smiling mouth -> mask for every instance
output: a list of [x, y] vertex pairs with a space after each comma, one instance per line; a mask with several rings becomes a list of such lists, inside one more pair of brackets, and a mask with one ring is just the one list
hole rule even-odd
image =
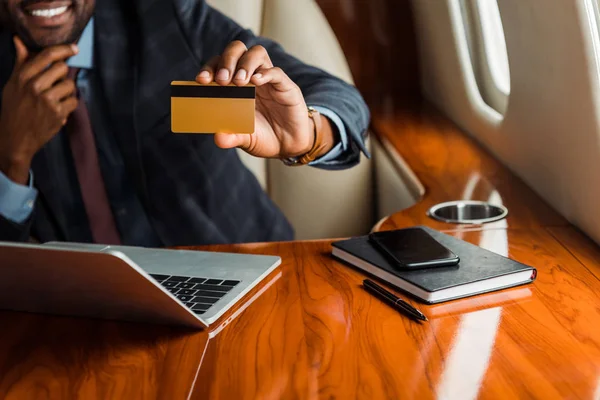
[[22, 12], [29, 21], [30, 27], [42, 29], [56, 29], [66, 26], [72, 22], [74, 6], [73, 0], [24, 0], [24, 3], [22, 7]]
[[69, 6], [62, 6], [60, 7], [44, 9], [37, 9], [25, 10], [26, 13], [32, 16], [37, 17], [47, 18], [49, 19], [63, 14], [69, 10]]

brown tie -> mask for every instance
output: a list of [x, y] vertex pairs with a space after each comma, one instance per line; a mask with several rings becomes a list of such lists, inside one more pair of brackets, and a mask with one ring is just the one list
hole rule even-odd
[[[103, 178], [100, 170], [97, 151], [88, 111], [84, 100], [80, 98], [78, 107], [69, 117], [66, 127], [82, 196], [94, 242], [104, 244], [120, 244], [121, 241], [109, 203]], [[75, 80], [80, 69], [71, 68], [69, 72], [69, 78]], [[80, 97], [78, 91], [76, 96]]]

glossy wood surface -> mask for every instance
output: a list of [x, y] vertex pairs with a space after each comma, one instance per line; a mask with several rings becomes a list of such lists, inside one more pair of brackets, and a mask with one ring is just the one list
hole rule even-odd
[[[0, 311], [0, 399], [419, 399], [526, 399], [598, 399], [600, 388], [600, 248], [573, 227], [521, 181], [448, 120], [429, 108], [424, 111], [397, 110], [398, 103], [419, 103], [418, 67], [410, 0], [317, 0], [331, 23], [347, 55], [356, 83], [372, 107], [374, 133], [390, 142], [427, 189], [423, 199], [413, 207], [389, 216], [378, 229], [391, 229], [424, 224], [538, 268], [538, 277], [534, 284], [430, 306], [400, 295], [422, 310], [431, 321], [416, 324], [365, 292], [360, 286], [365, 274], [330, 258], [331, 241], [304, 242], [202, 247], [197, 249], [281, 255], [281, 276], [222, 330], [192, 332], [171, 327], [37, 315]], [[433, 204], [456, 199], [499, 200], [510, 209], [507, 220], [481, 226], [444, 224], [431, 220], [425, 213]]]
[[583, 264], [593, 274], [600, 279], [600, 247], [584, 234], [576, 228], [571, 226], [567, 227], [555, 227], [549, 228], [549, 232]]
[[417, 102], [421, 99], [418, 54], [412, 4], [412, 0], [316, 0], [336, 35], [343, 50], [354, 78], [355, 83], [370, 107], [384, 106], [392, 101], [412, 103]]
[[[425, 187], [426, 192], [423, 198], [415, 206], [392, 215], [380, 226], [381, 231], [425, 223], [429, 226], [442, 230], [457, 230], [501, 228], [533, 228], [541, 226], [568, 226], [568, 222], [555, 211], [523, 182], [450, 121], [429, 106], [415, 111], [409, 110], [385, 111], [378, 109], [373, 110], [372, 124], [376, 135], [389, 141]], [[488, 201], [502, 204], [508, 208], [509, 214], [507, 219], [481, 226], [449, 224], [432, 220], [425, 215], [431, 206], [444, 202], [463, 199]]]
[[[216, 246], [203, 249], [282, 256], [281, 276], [222, 330], [191, 332], [170, 327], [0, 312], [0, 399], [97, 399], [318, 399], [322, 398], [407, 399], [541, 398], [545, 399], [598, 398], [600, 375], [600, 249], [544, 203], [518, 179], [441, 116], [405, 112], [390, 116], [375, 115], [374, 124], [379, 134], [391, 141], [427, 188], [425, 198], [413, 208], [396, 213], [384, 222], [383, 229], [424, 224], [538, 268], [538, 279], [530, 285], [430, 306], [408, 299], [428, 316], [429, 323], [415, 323], [365, 292], [360, 285], [366, 275], [331, 258], [331, 241]], [[424, 211], [434, 202], [450, 200], [465, 193], [468, 187], [471, 198], [486, 199], [499, 195], [512, 213], [506, 221], [482, 226], [461, 226], [437, 223], [426, 216]]]
[[[331, 241], [216, 246], [198, 249], [277, 255], [282, 256], [281, 276], [222, 330], [192, 332], [170, 327], [0, 312], [0, 399], [78, 398], [145, 399], [317, 399], [321, 398], [408, 399], [541, 398], [545, 399], [598, 398], [600, 377], [600, 249], [565, 221], [490, 156], [440, 116], [405, 113], [373, 121], [379, 132], [392, 142], [428, 189], [422, 203], [393, 215], [384, 224], [384, 229], [424, 223], [493, 251], [537, 267], [538, 277], [534, 284], [430, 306], [408, 299], [428, 316], [429, 323], [415, 323], [366, 293], [360, 285], [366, 275], [331, 258]], [[480, 226], [461, 226], [437, 223], [424, 215], [428, 204], [454, 198], [473, 186], [472, 198], [501, 197], [512, 213], [506, 222]], [[477, 185], [469, 184], [468, 173], [479, 176]], [[452, 158], [446, 150], [451, 148], [457, 157]]]
[[0, 398], [14, 399], [69, 398], [153, 399], [206, 398], [226, 399], [361, 398], [369, 399], [488, 398], [595, 398], [600, 376], [600, 280], [546, 230], [489, 229], [452, 233], [460, 238], [537, 267], [538, 279], [531, 285], [427, 307], [412, 300], [431, 320], [423, 324], [413, 322], [365, 292], [360, 285], [365, 275], [330, 258], [330, 241], [211, 247], [210, 249], [265, 254], [278, 254], [282, 256], [281, 277], [215, 337], [208, 339], [209, 332], [188, 332], [166, 327], [0, 312]]

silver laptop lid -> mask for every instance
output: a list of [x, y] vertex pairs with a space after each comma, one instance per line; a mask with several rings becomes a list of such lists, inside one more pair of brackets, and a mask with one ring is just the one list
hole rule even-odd
[[[183, 325], [195, 327], [205, 327], [212, 323], [279, 264], [279, 257], [236, 255], [199, 252], [143, 249], [120, 246], [116, 247], [93, 245], [61, 244], [37, 245], [0, 242], [0, 257], [3, 261], [0, 267], [0, 307], [6, 309], [66, 315]], [[205, 315], [198, 317], [175, 296], [150, 277], [148, 273], [172, 273], [199, 276], [212, 272], [216, 276], [238, 276], [242, 281], [235, 291], [226, 295]], [[248, 260], [254, 257], [260, 257], [263, 261], [248, 269]], [[221, 257], [227, 258], [227, 262], [214, 261]], [[147, 265], [140, 267], [139, 262]], [[232, 275], [226, 273], [233, 270]], [[250, 264], [254, 265], [254, 258]]]

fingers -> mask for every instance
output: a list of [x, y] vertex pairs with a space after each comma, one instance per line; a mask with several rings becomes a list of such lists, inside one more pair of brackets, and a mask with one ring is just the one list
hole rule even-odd
[[57, 103], [56, 107], [57, 117], [60, 119], [62, 126], [66, 125], [69, 115], [74, 112], [77, 108], [79, 104], [79, 100], [75, 97], [72, 96], [67, 98], [63, 102]]
[[[73, 96], [67, 97], [61, 101], [57, 101], [56, 98], [60, 96], [55, 93], [46, 92], [40, 98], [45, 104], [55, 121], [63, 126], [65, 125], [67, 121], [70, 114], [77, 109], [79, 102], [77, 98]], [[51, 134], [50, 138], [54, 135], [55, 131], [50, 130], [46, 133]]]
[[229, 44], [221, 56], [213, 57], [201, 70], [196, 79], [197, 83], [208, 84], [214, 81], [221, 85], [228, 85], [232, 82], [239, 86], [247, 85], [250, 81], [256, 70], [272, 68], [273, 65], [267, 51], [263, 46], [255, 46], [248, 50], [244, 43], [240, 41], [235, 41]]
[[76, 86], [73, 80], [64, 80], [53, 87], [45, 93], [51, 100], [58, 102], [62, 101], [69, 97], [73, 96], [76, 90]]
[[69, 69], [65, 62], [58, 62], [53, 64], [50, 68], [31, 81], [31, 89], [38, 95], [49, 89], [54, 86], [56, 82], [63, 79], [67, 76]]
[[63, 61], [70, 57], [74, 56], [78, 51], [77, 45], [61, 45], [59, 46], [53, 46], [45, 49], [22, 67], [19, 78], [21, 83], [25, 83], [32, 79], [33, 77], [38, 75], [52, 64], [58, 61]]
[[16, 50], [16, 62], [14, 70], [19, 70], [21, 67], [26, 61], [29, 55], [28, 49], [27, 48], [22, 41], [17, 35], [13, 39]]
[[226, 85], [230, 84], [236, 71], [237, 64], [241, 57], [247, 52], [247, 48], [243, 42], [239, 41], [234, 41], [228, 45], [224, 52], [218, 65], [216, 74], [215, 81], [221, 85]]
[[77, 109], [79, 102], [77, 98], [71, 96], [66, 99], [60, 103], [60, 112], [62, 117], [66, 119], [71, 113]]
[[252, 76], [251, 83], [257, 86], [262, 86], [267, 84], [271, 84], [274, 89], [281, 92], [300, 90], [296, 84], [289, 78], [281, 68], [276, 67], [264, 70], [260, 70]]
[[51, 90], [44, 93], [40, 98], [56, 117], [62, 120], [63, 119], [68, 117], [68, 115], [76, 109], [78, 105], [78, 99], [74, 96], [69, 96], [65, 95], [70, 89], [67, 84], [62, 85], [62, 83]]
[[244, 150], [248, 150], [252, 148], [255, 135], [243, 134], [234, 134], [218, 133], [214, 135], [214, 139], [215, 143], [218, 147], [223, 149], [240, 148]]
[[214, 80], [214, 76], [218, 65], [219, 65], [222, 56], [215, 56], [203, 67], [198, 75], [197, 74], [196, 80], [198, 83], [205, 84], [209, 84]]
[[75, 97], [71, 96], [60, 102], [55, 104], [55, 111], [63, 127], [67, 122], [69, 115], [74, 112], [77, 108], [79, 104], [79, 100]]
[[263, 46], [255, 46], [242, 55], [237, 65], [237, 70], [232, 82], [239, 86], [247, 85], [255, 72], [259, 69], [263, 69], [272, 68], [273, 66], [267, 51]]

